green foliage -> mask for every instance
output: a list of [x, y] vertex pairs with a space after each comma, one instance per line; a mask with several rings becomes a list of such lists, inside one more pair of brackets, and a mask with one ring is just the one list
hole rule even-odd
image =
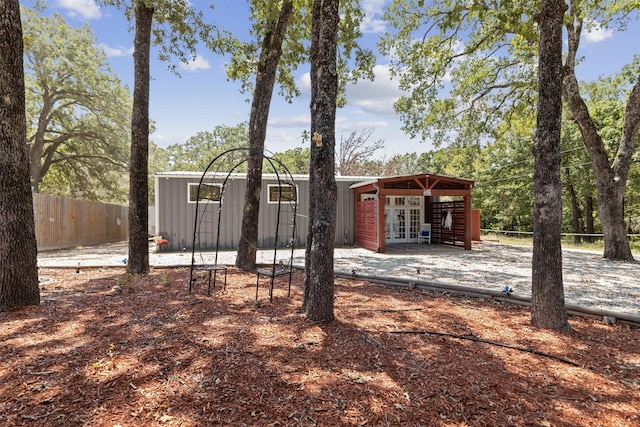
[[155, 183], [153, 177], [155, 173], [165, 172], [171, 170], [169, 152], [151, 141], [149, 143], [148, 168], [148, 179], [149, 187], [148, 191], [149, 197], [149, 206], [155, 205]]
[[532, 215], [534, 199], [533, 182], [533, 157], [531, 151], [534, 136], [530, 135], [529, 138], [500, 140], [486, 146], [481, 153], [479, 160], [479, 171], [476, 177], [477, 181], [473, 194], [473, 207], [481, 209], [481, 227], [489, 229], [532, 231]]
[[453, 140], [475, 142], [491, 134], [496, 126], [511, 117], [533, 114], [536, 96], [537, 34], [533, 18], [538, 9], [538, 2], [513, 1], [490, 5], [480, 1], [464, 2], [445, 0], [426, 2], [419, 0], [395, 0], [384, 15], [391, 28], [383, 37], [379, 45], [381, 52], [392, 56], [392, 73], [400, 77], [400, 87], [410, 93], [398, 100], [395, 107], [404, 123], [404, 129], [412, 136], [421, 136], [423, 140], [433, 139], [436, 144]]
[[[233, 40], [226, 45], [226, 50], [231, 52], [232, 56], [227, 66], [228, 78], [241, 81], [243, 93], [253, 92], [255, 75], [264, 38], [269, 38], [280, 12], [281, 2], [269, 0], [250, 0], [250, 18], [253, 23], [250, 41]], [[339, 105], [345, 105], [344, 88], [348, 82], [364, 78], [373, 79], [373, 68], [375, 64], [375, 55], [370, 49], [366, 49], [358, 44], [358, 39], [361, 35], [360, 26], [363, 18], [359, 0], [350, 0], [341, 2], [341, 16], [339, 32], [338, 65], [340, 92]], [[278, 94], [289, 101], [300, 95], [300, 91], [295, 82], [294, 73], [300, 65], [307, 64], [309, 60], [312, 0], [293, 0], [294, 15], [289, 24], [283, 44], [283, 50], [277, 74]]]
[[296, 148], [287, 150], [281, 153], [275, 153], [272, 157], [282, 163], [288, 170], [292, 174], [309, 174], [310, 148], [306, 147], [307, 148], [296, 147]]
[[161, 282], [163, 286], [167, 287], [171, 286], [172, 282], [171, 278], [169, 274], [165, 272], [165, 273], [162, 274], [161, 278]]
[[222, 53], [227, 52], [233, 44], [234, 39], [229, 32], [220, 29], [216, 26], [205, 21], [202, 11], [195, 9], [189, 0], [97, 0], [97, 3], [113, 6], [124, 11], [130, 22], [135, 20], [135, 7], [138, 2], [144, 1], [146, 5], [154, 8], [153, 18], [154, 22], [152, 29], [152, 44], [159, 47], [158, 58], [162, 61], [169, 63], [168, 68], [178, 76], [177, 64], [171, 61], [176, 58], [185, 65], [196, 58], [197, 46], [200, 41], [205, 41], [212, 50]]
[[[625, 211], [628, 222], [628, 232], [636, 234], [640, 234], [640, 153], [636, 152], [633, 157], [630, 171], [628, 179], [627, 190], [625, 194]], [[636, 243], [639, 248], [640, 246], [640, 239], [637, 239]]]
[[[154, 144], [150, 144], [149, 157], [149, 173], [172, 171], [204, 171], [212, 160], [229, 150], [248, 147], [248, 124], [244, 122], [234, 126], [218, 126], [212, 131], [202, 131], [191, 137], [183, 144], [173, 144], [164, 149]], [[217, 161], [215, 166], [217, 170], [227, 172], [246, 159], [247, 154], [243, 149], [221, 158]], [[242, 164], [233, 172], [246, 172], [246, 164]]]
[[[531, 226], [533, 163], [530, 149], [533, 139], [537, 86], [538, 36], [536, 18], [541, 3], [520, 1], [500, 2], [438, 0], [427, 2], [420, 0], [394, 0], [384, 16], [390, 28], [379, 44], [381, 51], [392, 57], [392, 74], [400, 77], [400, 86], [409, 93], [395, 103], [407, 133], [438, 144], [451, 143], [462, 146], [470, 144], [482, 146], [474, 177], [478, 181], [474, 193], [474, 206], [482, 209], [483, 227], [529, 230]], [[565, 118], [562, 143], [562, 166], [565, 183], [564, 206], [564, 230], [572, 229], [571, 187], [583, 213], [586, 199], [595, 195], [596, 180], [591, 163], [612, 165], [601, 170], [615, 170], [616, 180], [626, 180], [626, 161], [631, 150], [635, 151], [629, 171], [629, 184], [638, 180], [637, 152], [630, 143], [621, 144], [623, 127], [632, 132], [637, 122], [637, 101], [632, 103], [628, 95], [640, 76], [640, 55], [617, 74], [592, 83], [581, 83], [579, 95], [588, 104], [588, 113]], [[565, 28], [571, 41], [565, 63], [565, 76], [572, 76], [581, 32], [595, 26], [623, 31], [627, 23], [640, 9], [637, 1], [609, 2], [572, 0], [565, 18]], [[625, 194], [625, 208], [629, 230], [638, 222], [638, 186], [628, 185]], [[586, 142], [572, 121], [582, 119], [581, 128], [591, 119], [595, 125], [592, 130], [603, 139], [602, 149], [593, 141], [589, 142], [591, 158], [580, 145]], [[444, 174], [446, 169], [458, 171], [454, 175], [465, 175], [448, 160], [440, 163], [437, 151], [427, 154], [428, 161], [420, 166]], [[606, 177], [598, 177], [601, 183]]]
[[25, 60], [26, 108], [32, 184], [35, 190], [63, 196], [117, 202], [126, 200], [127, 188], [125, 180], [129, 153], [129, 113], [131, 109], [131, 97], [128, 90], [108, 66], [104, 52], [99, 49], [89, 27], [75, 28], [68, 25], [60, 15], [54, 14], [50, 17], [39, 16], [35, 10], [22, 7], [24, 37], [26, 41]]

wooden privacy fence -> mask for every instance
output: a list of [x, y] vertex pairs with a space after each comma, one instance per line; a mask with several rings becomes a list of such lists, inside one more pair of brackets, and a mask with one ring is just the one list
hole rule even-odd
[[126, 206], [74, 199], [67, 199], [45, 194], [33, 194], [35, 228], [38, 251], [49, 250], [121, 241], [128, 239], [128, 207]]

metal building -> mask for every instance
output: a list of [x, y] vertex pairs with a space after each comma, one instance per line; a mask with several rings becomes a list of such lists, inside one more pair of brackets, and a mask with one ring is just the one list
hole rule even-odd
[[[430, 242], [461, 246], [471, 250], [472, 232], [471, 191], [475, 181], [433, 174], [417, 174], [417, 175], [376, 178], [368, 177], [336, 177], [337, 189], [336, 246], [358, 246], [384, 253], [386, 244], [418, 243], [421, 226], [428, 222], [432, 231]], [[202, 175], [200, 172], [168, 172], [155, 174], [156, 232], [168, 241], [167, 249], [172, 251], [191, 250], [194, 232], [193, 228], [198, 184]], [[219, 249], [236, 249], [240, 238], [242, 215], [246, 182], [246, 174], [230, 174], [224, 190], [220, 223]], [[273, 248], [277, 211], [277, 201], [272, 200], [278, 186], [278, 180], [275, 174], [263, 174], [258, 236], [258, 248]], [[296, 247], [304, 247], [308, 231], [309, 175], [293, 175], [297, 190]]]
[[[154, 174], [155, 184], [155, 212], [156, 234], [167, 240], [166, 249], [172, 251], [192, 250], [193, 226], [196, 205], [197, 189], [202, 173], [198, 172], [166, 172]], [[219, 248], [224, 249], [236, 249], [240, 238], [241, 226], [247, 175], [240, 173], [230, 175], [226, 185], [221, 206], [222, 210], [220, 222], [221, 226]], [[353, 245], [355, 241], [355, 228], [354, 198], [350, 185], [372, 179], [365, 177], [336, 177], [337, 189], [336, 246]], [[278, 180], [276, 174], [264, 174], [262, 181], [262, 186], [258, 238], [258, 248], [272, 248], [276, 225], [277, 205], [272, 199], [277, 192]], [[298, 213], [296, 221], [296, 247], [305, 247], [308, 226], [309, 190], [309, 175], [292, 175], [297, 187]]]

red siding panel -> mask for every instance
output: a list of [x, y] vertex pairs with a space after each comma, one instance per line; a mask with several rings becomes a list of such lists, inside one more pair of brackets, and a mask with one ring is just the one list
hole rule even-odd
[[378, 249], [378, 238], [377, 234], [378, 220], [377, 200], [356, 201], [355, 214], [355, 241], [356, 245], [370, 250], [377, 251]]

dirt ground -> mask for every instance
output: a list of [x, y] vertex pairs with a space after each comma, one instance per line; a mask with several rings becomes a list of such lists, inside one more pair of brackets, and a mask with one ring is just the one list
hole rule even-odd
[[640, 426], [640, 330], [624, 325], [606, 325], [596, 319], [570, 318], [574, 333], [564, 334], [532, 328], [528, 309], [513, 305], [458, 296], [391, 289], [355, 280], [336, 279], [335, 322], [312, 323], [301, 313], [302, 273], [295, 273], [289, 298], [286, 278], [278, 278], [271, 303], [267, 279], [262, 278], [256, 301], [256, 275], [229, 269], [226, 291], [219, 280], [211, 295], [207, 295], [205, 281], [198, 277], [193, 293], [188, 293], [189, 269], [156, 269], [146, 276], [132, 278], [115, 269], [44, 269], [40, 270], [42, 305], [0, 314], [0, 425], [43, 426], [433, 426]]

